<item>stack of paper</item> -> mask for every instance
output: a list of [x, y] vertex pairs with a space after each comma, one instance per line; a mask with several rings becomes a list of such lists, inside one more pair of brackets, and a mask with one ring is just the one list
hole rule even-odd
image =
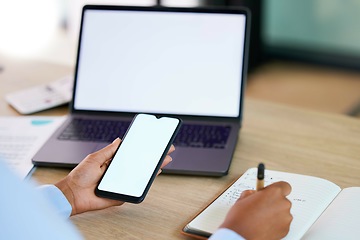
[[33, 167], [31, 160], [33, 156], [37, 151], [66, 118], [64, 117], [45, 117], [23, 116], [17, 117], [0, 117], [0, 160], [5, 162], [16, 173], [22, 178], [25, 178], [29, 173]]

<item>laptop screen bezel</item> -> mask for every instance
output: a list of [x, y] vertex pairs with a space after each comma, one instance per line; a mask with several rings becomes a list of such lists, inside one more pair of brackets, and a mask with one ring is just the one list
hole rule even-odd
[[[129, 6], [94, 5], [85, 5], [82, 10], [80, 29], [78, 41], [77, 55], [76, 60], [74, 76], [74, 89], [72, 99], [70, 102], [70, 110], [72, 114], [96, 115], [119, 116], [133, 117], [137, 112], [131, 112], [97, 111], [75, 109], [74, 101], [76, 92], [77, 81], [82, 37], [84, 16], [86, 11], [91, 10], [132, 11], [164, 12], [168, 12], [211, 13], [240, 14], [245, 16], [245, 33], [243, 51], [244, 52], [242, 61], [241, 82], [239, 110], [239, 115], [235, 117], [208, 116], [200, 115], [188, 115], [176, 114], [178, 117], [191, 119], [192, 118], [207, 120], [216, 119], [224, 119], [237, 121], [241, 121], [243, 113], [244, 91], [247, 74], [248, 64], [249, 37], [250, 17], [249, 11], [245, 8], [228, 8], [224, 9], [214, 8], [190, 8], [168, 7], [163, 7], [155, 6], [151, 7]], [[166, 116], [174, 116], [175, 114], [153, 113], [150, 114], [156, 114]]]

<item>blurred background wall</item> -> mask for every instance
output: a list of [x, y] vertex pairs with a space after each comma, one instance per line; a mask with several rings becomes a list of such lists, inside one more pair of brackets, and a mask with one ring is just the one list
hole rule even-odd
[[0, 37], [0, 69], [1, 67], [1, 56], [7, 56], [19, 58], [36, 59], [60, 64], [73, 66], [75, 62], [81, 9], [84, 4], [110, 4], [151, 6], [156, 5], [186, 7], [248, 7], [251, 11], [251, 33], [247, 95], [255, 98], [319, 110], [347, 114], [355, 116], [360, 110], [360, 14], [360, 1], [355, 0], [199, 0], [84, 0], [0, 0], [0, 27], [2, 31]]

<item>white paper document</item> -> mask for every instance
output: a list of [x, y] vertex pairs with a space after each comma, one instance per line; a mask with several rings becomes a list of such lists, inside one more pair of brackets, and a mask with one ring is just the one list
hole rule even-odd
[[66, 118], [64, 117], [47, 117], [25, 116], [20, 116], [16, 117], [0, 117], [0, 161], [4, 161], [9, 167], [23, 179], [26, 177], [33, 167], [32, 161], [31, 160], [33, 156], [37, 151]]

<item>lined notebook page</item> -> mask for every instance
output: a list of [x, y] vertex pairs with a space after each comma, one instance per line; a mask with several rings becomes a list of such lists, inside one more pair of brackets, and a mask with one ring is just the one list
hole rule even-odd
[[[289, 233], [285, 239], [300, 239], [341, 190], [338, 186], [326, 180], [314, 177], [289, 173], [275, 171], [269, 170], [265, 170], [265, 186], [278, 181], [287, 181], [292, 187], [292, 191], [288, 198], [292, 203], [291, 212], [294, 218], [291, 224]], [[188, 229], [212, 234], [224, 220], [228, 211], [244, 190], [255, 189], [256, 185], [257, 168], [252, 168], [248, 170], [230, 187], [208, 207], [187, 225]]]
[[332, 240], [345, 239], [349, 240], [354, 239], [359, 239], [360, 233], [360, 206], [359, 202], [360, 196], [360, 187], [350, 187], [342, 190], [337, 197], [305, 235], [303, 239], [323, 239]]

